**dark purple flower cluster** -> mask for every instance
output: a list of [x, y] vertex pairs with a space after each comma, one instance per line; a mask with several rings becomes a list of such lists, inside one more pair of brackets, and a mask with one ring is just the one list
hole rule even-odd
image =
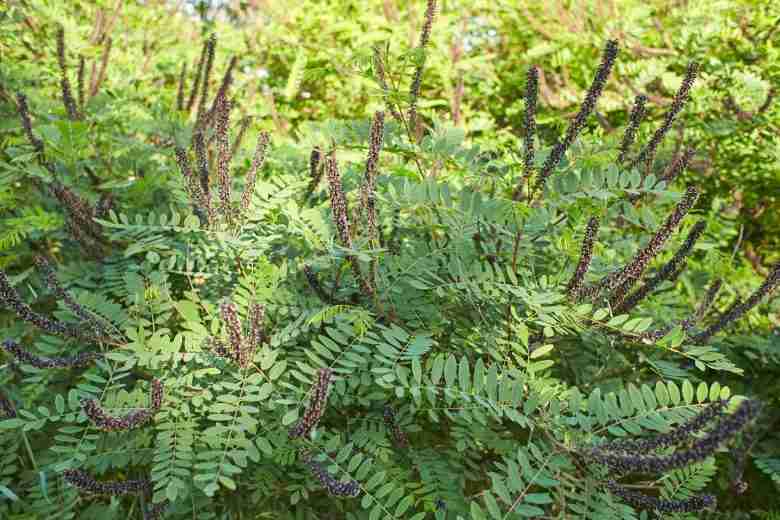
[[75, 101], [72, 94], [71, 87], [68, 77], [67, 71], [66, 52], [64, 36], [64, 30], [61, 26], [57, 32], [56, 41], [57, 39], [57, 51], [58, 59], [61, 75], [61, 82], [60, 82], [63, 100], [64, 105], [67, 111], [69, 119], [74, 120], [79, 119], [79, 112]]
[[536, 116], [538, 96], [539, 80], [539, 69], [535, 66], [530, 66], [527, 72], [525, 95], [524, 99], [525, 103], [524, 116], [524, 143], [523, 174], [515, 190], [513, 200], [519, 200], [523, 191], [524, 186], [532, 174], [535, 155], [534, 141], [536, 133]]
[[332, 299], [324, 289], [321, 284], [316, 274], [309, 265], [304, 265], [303, 270], [309, 285], [318, 297], [325, 303], [332, 304]]
[[175, 149], [176, 160], [185, 182], [185, 189], [192, 202], [193, 211], [198, 217], [202, 225], [208, 224], [208, 215], [205, 209], [210, 205], [210, 201], [207, 200], [203, 192], [198, 178], [193, 174], [186, 150], [177, 146]]
[[383, 416], [385, 424], [392, 437], [395, 444], [400, 448], [404, 448], [408, 446], [408, 439], [406, 435], [397, 423], [395, 412], [392, 407], [388, 405], [384, 407]]
[[106, 431], [123, 431], [139, 427], [150, 421], [161, 408], [164, 395], [162, 383], [156, 379], [151, 382], [150, 397], [151, 407], [147, 409], [134, 411], [122, 417], [118, 417], [109, 415], [104, 411], [97, 400], [93, 399], [85, 399], [81, 401], [83, 409], [88, 418], [99, 428]]
[[612, 304], [617, 314], [624, 313], [632, 309], [643, 299], [659, 286], [663, 281], [672, 279], [673, 274], [680, 272], [685, 266], [687, 258], [691, 253], [695, 244], [703, 233], [706, 226], [706, 221], [698, 221], [690, 231], [681, 247], [677, 250], [672, 259], [662, 266], [656, 275], [649, 279], [638, 289], [626, 297], [622, 301], [618, 301], [617, 297], [622, 291], [618, 290], [612, 300]]
[[82, 470], [74, 470], [70, 469], [63, 472], [64, 480], [84, 493], [103, 495], [111, 495], [116, 496], [146, 492], [152, 490], [152, 483], [147, 479], [143, 479], [119, 481], [111, 481], [103, 482], [95, 480], [91, 475]]
[[602, 55], [602, 61], [578, 113], [570, 124], [563, 139], [557, 143], [545, 161], [540, 171], [536, 186], [534, 191], [539, 192], [543, 190], [548, 178], [559, 164], [565, 153], [575, 140], [584, 127], [588, 118], [595, 108], [596, 103], [602, 92], [618, 54], [618, 40], [608, 40]]
[[226, 69], [209, 113], [209, 119], [213, 119], [216, 115], [218, 118], [220, 109], [219, 106], [223, 101], [221, 100], [227, 100], [228, 91], [233, 81], [233, 72], [238, 61], [238, 57], [232, 56]]
[[370, 128], [368, 154], [364, 176], [360, 191], [360, 212], [366, 212], [367, 232], [367, 236], [374, 241], [378, 240], [377, 216], [374, 202], [377, 178], [377, 170], [380, 152], [383, 142], [385, 116], [383, 111], [378, 111], [375, 114]]
[[243, 214], [248, 211], [251, 200], [254, 194], [257, 176], [258, 172], [264, 163], [268, 146], [270, 142], [270, 135], [264, 131], [259, 134], [252, 163], [249, 171], [246, 177], [245, 187], [243, 192], [240, 207]]
[[79, 63], [77, 71], [77, 87], [78, 105], [80, 113], [84, 114], [85, 94], [85, 85], [84, 81], [85, 77], [85, 65], [86, 61], [84, 56], [80, 54], [79, 59]]
[[672, 127], [674, 121], [677, 116], [683, 109], [689, 98], [690, 91], [695, 81], [699, 67], [697, 63], [693, 62], [688, 65], [685, 76], [661, 125], [656, 131], [648, 143], [631, 163], [630, 168], [633, 168], [642, 163], [647, 165], [651, 164], [655, 157], [656, 151], [665, 136]]
[[28, 140], [36, 152], [42, 157], [39, 158], [43, 159], [44, 146], [43, 141], [37, 138], [32, 131], [32, 126], [29, 109], [26, 96], [21, 93], [17, 93], [17, 99], [18, 111], [24, 132]]
[[117, 431], [124, 431], [140, 427], [150, 421], [155, 412], [149, 409], [138, 410], [121, 417], [112, 416], [107, 414], [101, 407], [99, 401], [92, 399], [84, 399], [81, 403], [84, 411], [86, 415], [96, 427], [102, 430], [110, 432]]
[[229, 144], [229, 119], [231, 107], [231, 103], [224, 97], [218, 97], [215, 101], [217, 151], [217, 179], [219, 190], [219, 194], [220, 206], [219, 211], [229, 222], [233, 213], [231, 205], [231, 182], [229, 158], [230, 151]]
[[154, 379], [151, 383], [150, 395], [150, 399], [151, 407], [154, 411], [158, 411], [161, 409], [164, 397], [164, 388], [162, 382], [158, 379]]
[[[422, 82], [422, 78], [425, 62], [425, 54], [421, 54], [420, 61], [415, 69], [412, 82], [410, 86], [409, 99], [410, 97], [409, 118], [409, 127], [413, 132], [416, 127], [417, 119], [417, 104]], [[421, 33], [417, 48], [423, 52], [429, 43], [432, 27], [436, 13], [437, 4], [436, 0], [428, 0]]]
[[717, 400], [704, 407], [696, 416], [667, 432], [640, 439], [618, 439], [594, 448], [604, 452], [624, 452], [647, 453], [659, 449], [678, 445], [690, 439], [692, 435], [700, 431], [724, 413], [727, 401], [723, 400]]
[[657, 497], [650, 496], [643, 493], [631, 490], [619, 484], [613, 480], [609, 479], [606, 483], [607, 489], [614, 495], [633, 507], [641, 510], [656, 511], [660, 513], [677, 513], [694, 512], [716, 507], [716, 498], [712, 495], [700, 495], [678, 500], [668, 500]]
[[200, 130], [206, 118], [205, 108], [209, 87], [209, 83], [215, 55], [216, 41], [216, 35], [212, 34], [205, 44], [205, 62], [201, 84], [201, 95], [199, 99], [196, 120], [196, 125]]
[[304, 454], [304, 463], [310, 470], [321, 484], [327, 489], [328, 493], [334, 496], [353, 497], [357, 496], [360, 492], [360, 488], [359, 484], [356, 480], [352, 480], [345, 482], [339, 480], [332, 476], [322, 464], [314, 460], [312, 454]]
[[702, 332], [692, 338], [692, 342], [696, 344], [703, 344], [708, 342], [712, 336], [727, 326], [741, 317], [750, 310], [757, 305], [767, 296], [774, 292], [780, 284], [780, 261], [773, 266], [771, 271], [758, 289], [752, 293], [748, 299], [743, 302], [737, 302], [721, 316], [719, 320], [711, 325]]
[[693, 441], [689, 447], [681, 449], [668, 455], [638, 455], [631, 453], [612, 452], [597, 448], [589, 451], [588, 456], [594, 461], [605, 466], [620, 476], [630, 473], [644, 473], [648, 474], [661, 473], [674, 469], [678, 469], [699, 462], [712, 455], [720, 445], [731, 439], [750, 424], [757, 416], [760, 411], [760, 405], [757, 401], [745, 400], [739, 406], [735, 412], [729, 415], [725, 414], [717, 416], [717, 420], [712, 429], [701, 438]]
[[580, 296], [585, 276], [592, 260], [593, 248], [600, 224], [596, 217], [592, 217], [589, 221], [587, 225], [581, 247], [581, 252], [578, 264], [572, 277], [567, 286], [567, 291], [570, 298], [575, 300]]
[[36, 256], [34, 260], [37, 267], [43, 276], [48, 289], [58, 300], [63, 302], [78, 318], [82, 320], [82, 325], [88, 327], [92, 335], [98, 340], [103, 339], [109, 340], [112, 336], [111, 326], [95, 314], [87, 309], [76, 301], [62, 286], [58, 279], [54, 270], [45, 257], [41, 256]]
[[595, 299], [604, 289], [610, 292], [618, 289], [617, 293], [613, 298], [625, 294], [641, 276], [648, 264], [661, 250], [668, 239], [684, 217], [690, 210], [698, 199], [699, 193], [697, 188], [690, 186], [686, 191], [682, 199], [677, 205], [666, 221], [658, 230], [645, 247], [642, 248], [626, 266], [616, 272], [606, 276], [589, 290]]
[[323, 368], [317, 372], [317, 380], [313, 385], [311, 390], [309, 403], [303, 415], [299, 420], [297, 424], [289, 430], [288, 434], [291, 439], [308, 436], [312, 430], [316, 427], [324, 413], [327, 402], [333, 375], [331, 369]]
[[12, 418], [16, 417], [16, 411], [12, 401], [1, 394], [0, 395], [0, 417], [5, 418]]
[[351, 248], [352, 244], [347, 204], [338, 168], [335, 152], [331, 151], [326, 159], [325, 170], [330, 192], [331, 208], [341, 245], [347, 248]]
[[621, 142], [619, 155], [617, 160], [618, 164], [623, 164], [626, 160], [631, 146], [635, 140], [636, 134], [646, 112], [646, 107], [647, 97], [641, 94], [636, 96], [629, 118], [629, 122], [626, 128]]
[[242, 367], [246, 366], [252, 361], [255, 352], [267, 339], [263, 323], [265, 312], [264, 306], [256, 302], [251, 304], [248, 310], [249, 334], [245, 337], [243, 333], [243, 328], [235, 304], [227, 300], [220, 305], [221, 316], [227, 330], [228, 342], [212, 337], [207, 340], [207, 348], [218, 356], [229, 358]]
[[200, 85], [201, 77], [208, 50], [209, 41], [208, 40], [204, 42], [200, 56], [196, 66], [196, 72], [186, 107], [186, 112], [191, 112], [192, 108], [197, 97]]
[[5, 350], [15, 358], [16, 362], [28, 364], [36, 368], [42, 369], [57, 368], [74, 368], [86, 366], [90, 364], [96, 359], [102, 357], [102, 354], [98, 352], [86, 352], [70, 357], [43, 357], [35, 355], [24, 349], [17, 343], [10, 340], [5, 340], [2, 345]]
[[0, 271], [0, 306], [13, 311], [18, 318], [34, 325], [45, 332], [54, 335], [76, 339], [83, 339], [85, 336], [79, 328], [75, 325], [65, 323], [53, 318], [48, 318], [36, 313], [25, 303], [21, 299], [18, 293], [12, 285], [3, 271]]

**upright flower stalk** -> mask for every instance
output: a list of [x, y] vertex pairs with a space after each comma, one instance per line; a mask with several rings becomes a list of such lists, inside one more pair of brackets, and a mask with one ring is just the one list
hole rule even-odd
[[570, 299], [577, 300], [580, 296], [583, 286], [584, 278], [589, 268], [592, 258], [594, 242], [598, 233], [599, 225], [599, 220], [593, 216], [589, 221], [586, 228], [581, 247], [581, 251], [579, 261], [574, 273], [567, 286], [567, 292]]
[[101, 406], [99, 401], [95, 399], [88, 399], [82, 400], [81, 404], [85, 414], [96, 427], [106, 432], [125, 431], [140, 427], [148, 423], [161, 408], [163, 397], [163, 388], [162, 383], [158, 380], [154, 380], [151, 385], [150, 396], [151, 407], [147, 409], [136, 410], [120, 417], [108, 415]]
[[595, 77], [577, 114], [574, 119], [569, 125], [563, 139], [555, 145], [541, 168], [534, 191], [539, 192], [543, 191], [547, 180], [558, 165], [568, 149], [573, 143], [586, 124], [588, 118], [595, 108], [598, 99], [602, 93], [618, 53], [618, 41], [609, 39], [602, 55], [602, 60]]
[[426, 60], [425, 50], [429, 43], [432, 27], [436, 13], [437, 5], [437, 0], [428, 0], [425, 13], [424, 20], [417, 48], [420, 53], [417, 65], [415, 69], [412, 82], [410, 86], [409, 97], [410, 101], [408, 123], [409, 128], [413, 133], [417, 125], [417, 105], [422, 83], [422, 78]]
[[588, 293], [594, 298], [598, 297], [603, 290], [611, 292], [618, 288], [620, 293], [625, 294], [641, 276], [648, 264], [661, 250], [673, 231], [677, 228], [684, 217], [694, 205], [698, 198], [700, 192], [694, 187], [688, 187], [682, 199], [677, 205], [666, 221], [658, 230], [645, 247], [641, 249], [627, 265], [618, 271], [605, 277], [596, 284], [588, 289]]
[[318, 369], [317, 378], [311, 389], [309, 403], [303, 415], [295, 426], [290, 429], [288, 433], [289, 438], [293, 439], [308, 436], [311, 432], [318, 424], [324, 413], [327, 402], [333, 375], [332, 371], [326, 368]]
[[686, 104], [689, 98], [691, 90], [696, 79], [699, 67], [697, 63], [693, 62], [688, 65], [683, 81], [678, 90], [670, 107], [665, 114], [663, 122], [653, 135], [647, 144], [630, 164], [630, 169], [642, 164], [644, 164], [649, 167], [654, 159], [658, 147], [671, 128], [675, 120]]
[[752, 293], [748, 299], [731, 307], [728, 311], [721, 316], [720, 319], [708, 327], [702, 332], [691, 338], [691, 342], [695, 344], [705, 344], [716, 334], [729, 325], [740, 318], [758, 304], [766, 297], [772, 294], [780, 284], [780, 261], [773, 267], [762, 284]]
[[646, 112], [646, 107], [647, 97], [641, 94], [636, 96], [629, 118], [629, 122], [625, 130], [620, 147], [617, 162], [622, 165], [626, 162], [631, 147], [635, 140], [637, 132]]
[[533, 173], [533, 165], [535, 157], [536, 116], [539, 85], [539, 69], [535, 66], [530, 66], [527, 72], [526, 80], [524, 119], [524, 144], [523, 167], [523, 174], [515, 189], [513, 200], [519, 200], [522, 194], [524, 185], [528, 183]]
[[66, 51], [64, 35], [64, 29], [60, 26], [56, 36], [57, 48], [57, 54], [61, 77], [60, 82], [62, 98], [69, 118], [74, 121], [80, 119], [80, 117], [76, 102], [73, 97], [71, 86], [68, 76], [67, 68]]
[[152, 483], [147, 479], [141, 479], [118, 481], [108, 481], [102, 482], [97, 480], [85, 471], [69, 469], [63, 472], [63, 476], [66, 482], [83, 492], [88, 494], [118, 496], [130, 494], [135, 494], [149, 492], [152, 488]]

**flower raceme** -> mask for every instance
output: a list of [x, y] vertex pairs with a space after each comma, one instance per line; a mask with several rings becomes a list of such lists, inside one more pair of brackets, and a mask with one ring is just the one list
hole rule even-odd
[[163, 398], [163, 386], [159, 380], [154, 380], [151, 385], [150, 396], [151, 407], [148, 409], [144, 409], [131, 412], [125, 416], [119, 417], [108, 415], [102, 408], [96, 399], [82, 400], [82, 406], [84, 411], [87, 416], [95, 426], [105, 431], [123, 431], [137, 428], [145, 424], [151, 420], [161, 407]]
[[317, 379], [313, 385], [311, 390], [309, 403], [303, 415], [295, 426], [289, 430], [288, 434], [291, 439], [308, 436], [312, 430], [316, 427], [324, 413], [332, 381], [332, 370], [325, 368], [321, 368], [317, 373]]
[[342, 482], [331, 475], [323, 465], [315, 460], [312, 455], [307, 453], [303, 458], [304, 463], [314, 475], [321, 484], [325, 487], [329, 494], [334, 496], [353, 497], [357, 496], [360, 492], [360, 488], [359, 483], [355, 480], [350, 480], [346, 482]]
[[63, 476], [66, 482], [87, 494], [118, 496], [130, 494], [134, 494], [146, 492], [151, 490], [152, 486], [151, 482], [147, 479], [142, 479], [119, 481], [110, 481], [104, 482], [98, 481], [88, 473], [82, 470], [69, 469], [63, 472]]

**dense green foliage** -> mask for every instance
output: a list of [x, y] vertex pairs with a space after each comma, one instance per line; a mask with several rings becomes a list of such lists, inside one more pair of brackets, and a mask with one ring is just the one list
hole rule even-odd
[[[780, 282], [778, 218], [780, 111], [771, 96], [778, 79], [778, 8], [771, 2], [499, 2], [437, 2], [251, 1], [189, 10], [175, 3], [14, 0], [0, 7], [0, 443], [0, 518], [439, 518], [698, 518], [708, 514], [761, 518], [779, 514], [780, 339], [775, 294]], [[634, 143], [622, 144], [636, 93], [650, 98]], [[680, 175], [668, 176], [688, 146], [698, 150]]]

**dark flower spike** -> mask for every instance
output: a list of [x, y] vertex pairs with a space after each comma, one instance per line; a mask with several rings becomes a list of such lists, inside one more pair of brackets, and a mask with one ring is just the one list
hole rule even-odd
[[679, 275], [679, 271], [684, 268], [687, 262], [687, 258], [691, 253], [695, 244], [703, 233], [706, 227], [706, 222], [700, 219], [691, 229], [684, 242], [671, 259], [661, 267], [656, 275], [644, 282], [643, 286], [620, 301], [619, 296], [622, 292], [623, 296], [627, 290], [621, 288], [617, 290], [615, 295], [612, 300], [612, 304], [616, 313], [624, 313], [632, 309], [643, 299], [658, 287], [663, 281], [668, 280], [676, 273]]
[[321, 484], [325, 487], [329, 494], [334, 496], [353, 497], [357, 496], [360, 492], [360, 488], [359, 484], [356, 480], [352, 480], [345, 482], [340, 481], [331, 475], [327, 470], [324, 465], [314, 460], [313, 455], [306, 453], [303, 458], [304, 463], [314, 475]]
[[588, 457], [619, 475], [632, 473], [655, 474], [681, 468], [701, 461], [714, 454], [720, 445], [733, 438], [745, 428], [758, 416], [761, 406], [757, 401], [746, 400], [741, 403], [733, 414], [721, 416], [711, 431], [691, 444], [689, 448], [680, 449], [668, 455], [639, 455], [631, 453], [626, 454], [596, 450], [592, 450], [588, 453]]
[[596, 217], [592, 217], [589, 221], [586, 228], [581, 247], [580, 259], [573, 275], [567, 286], [567, 292], [570, 299], [576, 300], [580, 295], [582, 288], [584, 279], [592, 260], [593, 249], [594, 243], [598, 233], [599, 225], [599, 221]]
[[100, 405], [99, 401], [95, 399], [83, 399], [81, 402], [83, 410], [87, 416], [95, 426], [105, 431], [124, 431], [136, 428], [142, 426], [151, 420], [161, 407], [164, 396], [163, 384], [156, 379], [152, 381], [150, 389], [150, 402], [151, 406], [149, 409], [137, 410], [130, 413], [122, 417], [111, 416], [104, 411]]
[[88, 326], [96, 339], [111, 340], [113, 334], [110, 326], [104, 320], [93, 313], [80, 304], [63, 288], [58, 279], [54, 270], [46, 259], [41, 256], [36, 256], [34, 259], [36, 266], [44, 277], [48, 289], [56, 297], [58, 301], [62, 301], [78, 318], [82, 320], [84, 326]]
[[643, 493], [631, 490], [617, 483], [613, 480], [609, 479], [606, 483], [607, 489], [614, 495], [633, 507], [642, 510], [656, 511], [660, 513], [681, 513], [701, 511], [708, 508], [714, 508], [716, 505], [716, 498], [712, 495], [707, 494], [703, 495], [695, 495], [684, 499], [676, 500], [669, 500], [647, 495]]
[[270, 134], [264, 131], [259, 134], [252, 163], [249, 171], [246, 177], [246, 181], [240, 205], [241, 210], [244, 215], [248, 211], [255, 189], [258, 173], [263, 166], [266, 158], [267, 151], [270, 141]]
[[79, 59], [79, 63], [77, 71], [77, 85], [78, 107], [79, 111], [83, 117], [85, 102], [85, 87], [84, 83], [85, 63], [85, 57], [80, 55]]
[[0, 393], [0, 417], [5, 419], [8, 418], [13, 418], [17, 416], [16, 411], [12, 401], [8, 399]]
[[575, 140], [584, 127], [590, 114], [592, 113], [603, 90], [618, 53], [618, 41], [609, 39], [602, 55], [602, 61], [578, 113], [569, 125], [563, 139], [555, 145], [541, 168], [534, 191], [539, 192], [543, 191], [546, 181], [560, 162], [565, 153]]
[[618, 271], [606, 276], [594, 286], [588, 289], [590, 294], [595, 298], [605, 289], [610, 292], [621, 286], [621, 291], [628, 291], [639, 278], [649, 263], [661, 250], [673, 231], [677, 228], [682, 219], [690, 210], [698, 199], [699, 193], [695, 187], [689, 187], [673, 211], [645, 247], [641, 249], [627, 265]]
[[683, 109], [688, 100], [691, 89], [695, 81], [699, 67], [697, 63], [691, 62], [687, 68], [685, 76], [678, 90], [670, 107], [664, 116], [664, 120], [661, 125], [656, 131], [648, 143], [631, 163], [629, 168], [633, 168], [643, 163], [648, 164], [652, 163], [658, 147], [671, 128], [675, 119]]
[[321, 180], [324, 171], [322, 157], [322, 150], [316, 145], [311, 152], [309, 160], [309, 174], [310, 182], [307, 188], [304, 201], [310, 197], [319, 184]]
[[180, 111], [184, 110], [184, 93], [185, 83], [187, 71], [187, 63], [183, 62], [179, 78], [178, 88], [177, 93], [177, 110]]
[[200, 183], [202, 193], [203, 192], [205, 199], [210, 201], [209, 163], [206, 147], [205, 137], [202, 131], [196, 131], [193, 136], [193, 143], [196, 156], [198, 172]]
[[159, 503], [151, 505], [144, 513], [144, 520], [160, 520], [170, 504], [170, 503], [167, 499]]
[[705, 330], [691, 339], [691, 342], [695, 344], [703, 344], [709, 341], [711, 337], [727, 326], [740, 318], [758, 304], [766, 297], [771, 295], [777, 288], [780, 284], [780, 261], [773, 268], [759, 288], [745, 301], [734, 305], [715, 322]]
[[239, 319], [237, 308], [233, 302], [225, 301], [220, 306], [220, 311], [222, 319], [227, 329], [228, 335], [228, 339], [231, 350], [231, 357], [236, 361], [241, 359], [243, 339], [241, 323]]
[[191, 112], [193, 106], [198, 94], [203, 69], [208, 51], [209, 42], [208, 40], [203, 43], [202, 51], [196, 66], [196, 72], [186, 107], [187, 112]]
[[374, 205], [377, 177], [377, 171], [379, 156], [383, 141], [384, 127], [384, 112], [379, 111], [375, 113], [371, 126], [369, 134], [369, 143], [368, 154], [364, 176], [360, 191], [360, 205], [359, 212], [366, 212], [367, 230], [367, 237], [374, 242], [378, 241], [377, 218], [375, 204]]
[[151, 383], [150, 394], [150, 398], [151, 408], [156, 411], [160, 411], [164, 397], [164, 388], [162, 382], [158, 379], [154, 379]]
[[205, 113], [209, 87], [209, 83], [215, 54], [216, 40], [216, 35], [212, 33], [206, 44], [205, 64], [204, 67], [201, 88], [201, 94], [199, 99], [196, 120], [197, 121], [196, 126], [201, 127], [207, 114]]
[[295, 426], [289, 430], [288, 434], [291, 439], [308, 436], [313, 429], [317, 426], [325, 410], [332, 380], [332, 370], [324, 368], [317, 371], [317, 379], [310, 392], [310, 400], [306, 410]]
[[214, 113], [218, 115], [219, 111], [218, 107], [221, 99], [227, 99], [227, 95], [233, 80], [233, 72], [238, 61], [237, 57], [233, 55], [230, 60], [227, 68], [223, 76], [222, 81], [215, 97], [214, 101], [210, 110], [211, 118]]
[[325, 169], [330, 193], [331, 207], [340, 242], [343, 247], [350, 249], [352, 248], [352, 244], [348, 214], [347, 203], [342, 184], [334, 151], [331, 151], [326, 160]]
[[63, 472], [64, 479], [71, 485], [88, 494], [120, 496], [121, 495], [142, 493], [152, 490], [152, 483], [147, 479], [143, 479], [119, 481], [107, 481], [103, 482], [95, 480], [91, 475], [82, 470], [74, 470], [70, 469]]
[[208, 224], [208, 202], [202, 192], [199, 178], [193, 174], [187, 153], [183, 148], [177, 146], [175, 149], [176, 160], [185, 182], [185, 189], [192, 203], [193, 211], [199, 218], [202, 226]]
[[67, 74], [67, 66], [65, 52], [64, 29], [59, 26], [56, 37], [57, 43], [57, 53], [61, 76], [61, 81], [60, 81], [63, 103], [67, 111], [69, 119], [74, 120], [80, 119], [76, 103], [73, 97], [69, 80]]
[[[702, 301], [698, 306], [695, 312], [689, 317], [679, 322], [682, 329], [687, 333], [701, 320], [714, 301], [714, 299], [721, 286], [721, 280], [716, 280], [709, 288]], [[641, 339], [648, 340], [653, 343], [657, 342], [671, 332], [677, 326], [677, 322], [657, 330], [644, 332], [640, 336]]]
[[232, 217], [231, 196], [230, 158], [229, 137], [229, 116], [231, 108], [230, 102], [223, 96], [216, 100], [216, 117], [217, 123], [216, 127], [217, 149], [218, 154], [217, 163], [217, 177], [219, 190], [220, 208], [219, 210], [223, 217], [229, 221]]
[[676, 446], [688, 441], [692, 435], [700, 431], [724, 414], [727, 400], [717, 400], [705, 406], [697, 415], [668, 432], [640, 439], [618, 439], [598, 446], [593, 449], [608, 452], [648, 453], [658, 449]]
[[536, 132], [536, 116], [538, 96], [539, 80], [539, 69], [535, 66], [531, 66], [527, 72], [525, 96], [524, 125], [524, 145], [523, 174], [515, 190], [513, 200], [519, 200], [523, 190], [523, 186], [528, 182], [533, 171], [533, 164], [535, 157], [534, 141]]
[[429, 43], [432, 27], [436, 13], [437, 4], [436, 0], [428, 0], [424, 20], [420, 37], [417, 48], [421, 53], [418, 64], [415, 69], [409, 93], [410, 102], [409, 113], [409, 128], [412, 132], [416, 128], [417, 120], [417, 104], [420, 92], [422, 81], [422, 77], [426, 60], [425, 49]]
[[21, 299], [17, 291], [11, 284], [4, 272], [0, 270], [0, 307], [5, 307], [14, 312], [18, 318], [34, 325], [43, 331], [49, 334], [75, 339], [89, 339], [76, 325], [65, 323], [53, 318], [48, 318], [36, 313], [25, 303]]
[[3, 349], [13, 356], [18, 363], [28, 364], [36, 368], [43, 369], [66, 368], [73, 368], [84, 367], [90, 364], [96, 359], [102, 357], [102, 354], [98, 352], [89, 352], [81, 353], [75, 356], [67, 357], [43, 357], [35, 355], [24, 349], [17, 343], [11, 340], [7, 340], [2, 343]]
[[123, 417], [119, 417], [108, 415], [101, 407], [99, 402], [96, 399], [82, 400], [82, 407], [86, 415], [95, 426], [100, 429], [107, 432], [124, 431], [140, 427], [151, 420], [155, 412], [149, 409], [139, 410], [131, 412]]
[[751, 450], [758, 439], [756, 435], [757, 431], [755, 427], [745, 429], [742, 435], [742, 445], [736, 450], [730, 478], [730, 485], [732, 490], [739, 495], [743, 494], [748, 488], [748, 484], [743, 478], [748, 455]]
[[383, 414], [383, 418], [386, 426], [392, 437], [395, 444], [400, 448], [404, 448], [408, 446], [408, 439], [406, 435], [397, 423], [395, 412], [388, 404], [384, 409]]
[[[28, 140], [33, 147], [37, 154], [39, 154], [39, 159], [44, 162], [44, 146], [43, 141], [37, 138], [33, 133], [27, 97], [21, 93], [17, 93], [17, 98], [18, 110], [24, 132]], [[47, 169], [53, 174], [55, 174], [53, 168], [47, 165]]]
[[647, 97], [641, 94], [636, 96], [629, 118], [629, 122], [625, 130], [620, 147], [620, 151], [617, 160], [618, 164], [623, 164], [626, 160], [631, 147], [634, 142], [637, 132], [646, 112], [646, 107]]
[[323, 288], [316, 274], [309, 265], [304, 265], [303, 270], [309, 285], [322, 302], [327, 304], [331, 304], [333, 303], [332, 299]]

